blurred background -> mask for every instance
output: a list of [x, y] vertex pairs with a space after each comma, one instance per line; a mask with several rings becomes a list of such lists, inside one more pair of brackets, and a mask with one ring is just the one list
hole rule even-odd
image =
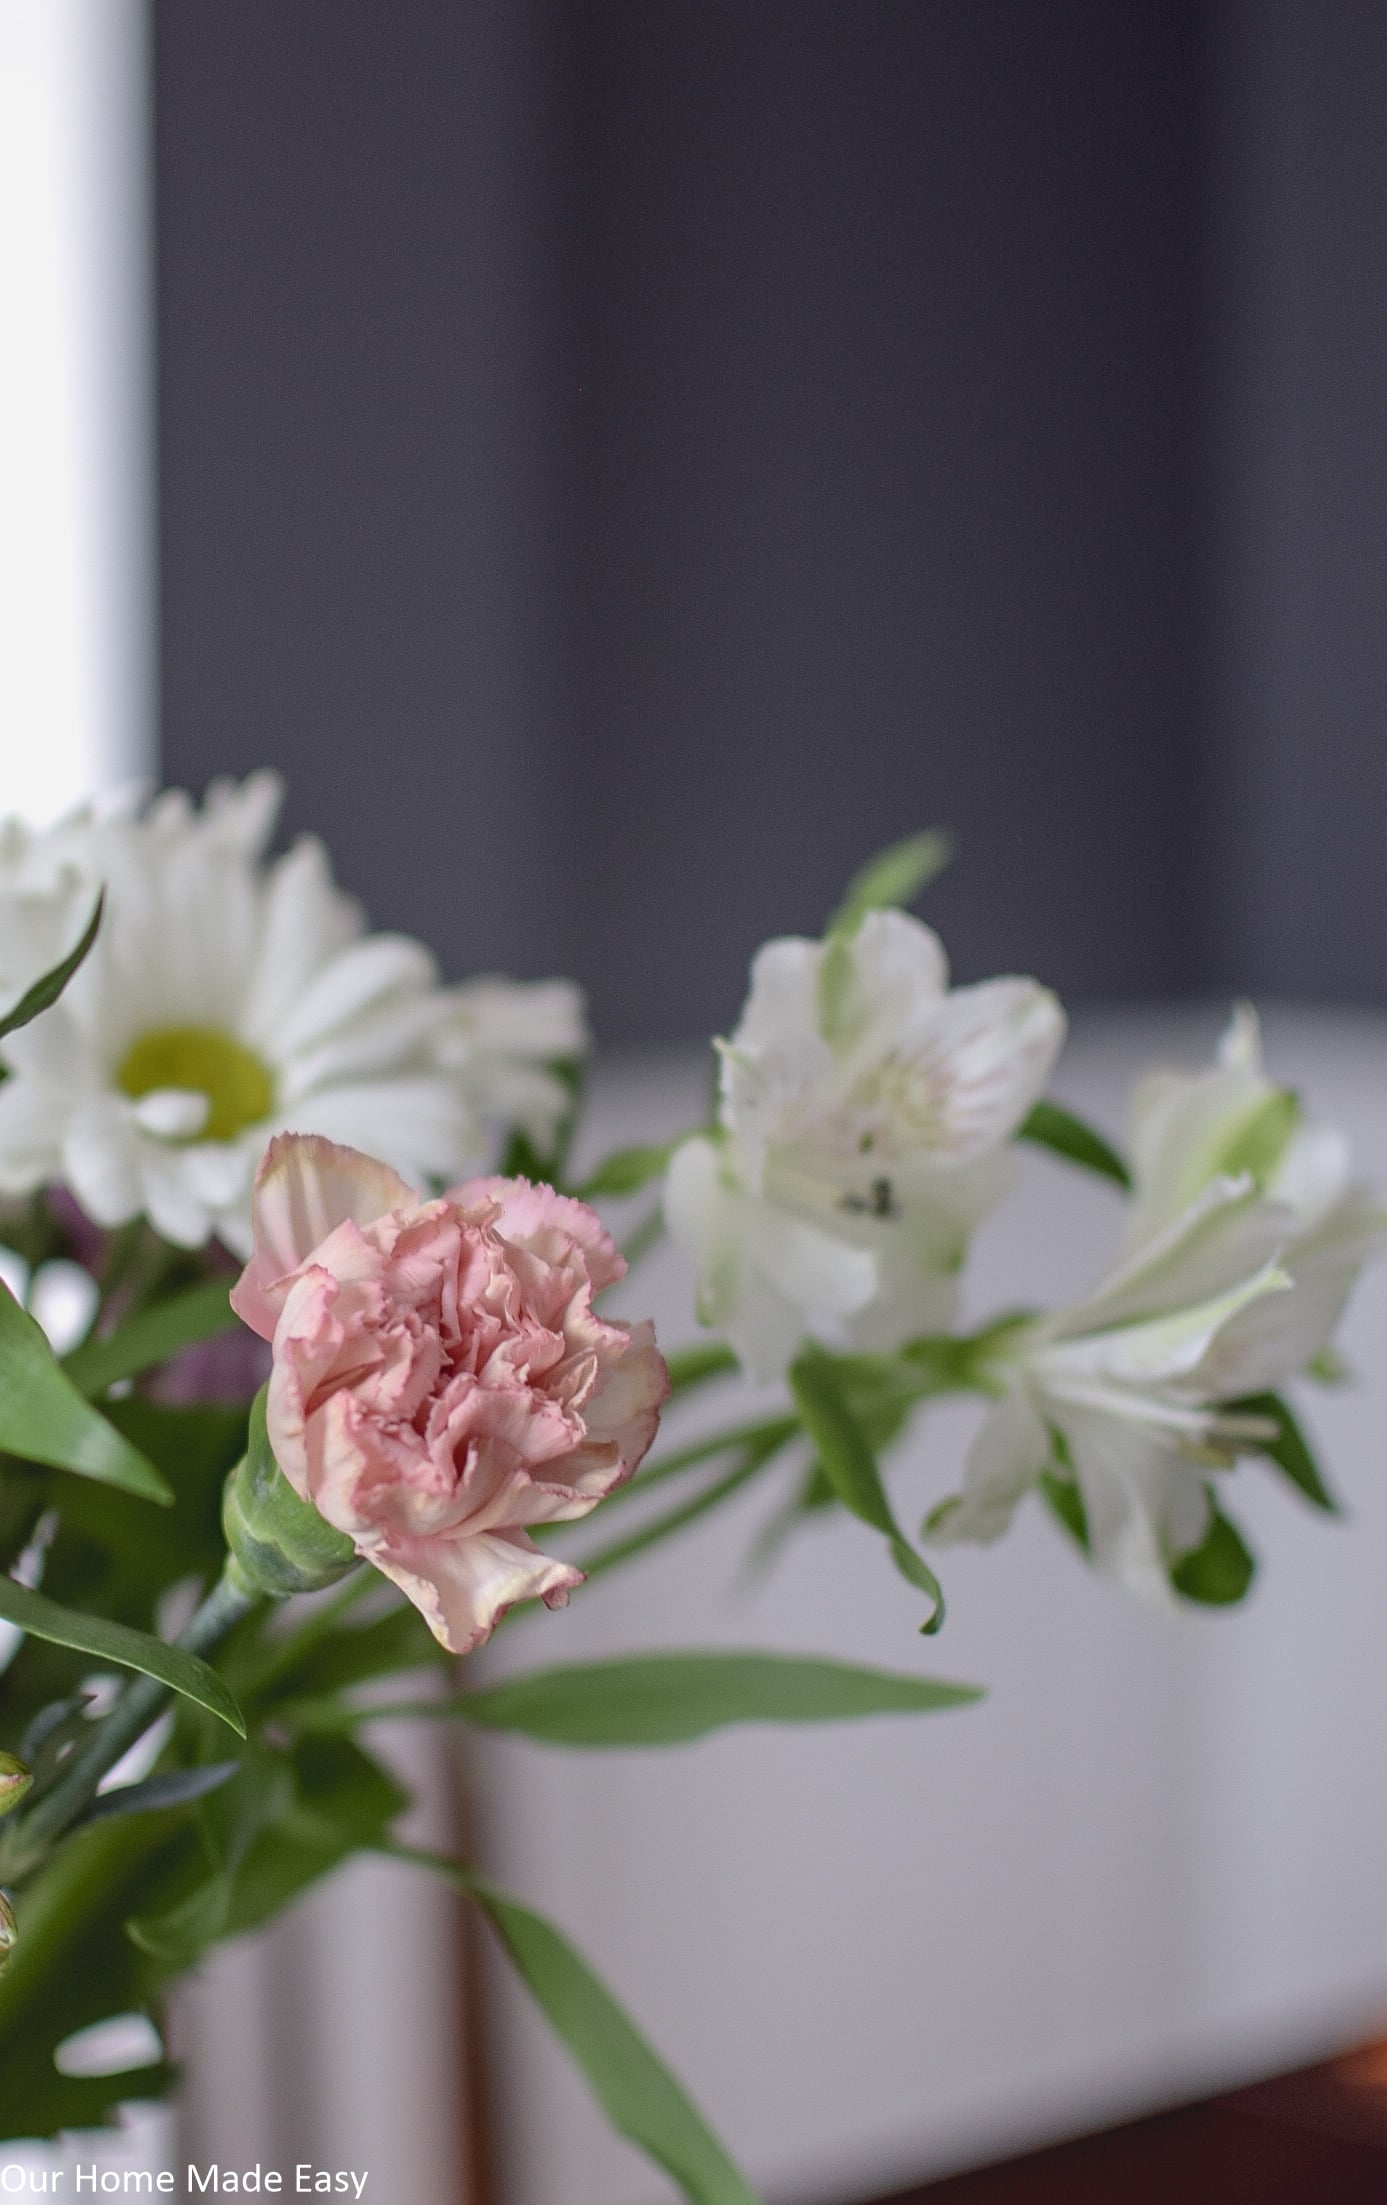
[[[1060, 1090], [1120, 1126], [1123, 1081], [1152, 1049], [1202, 1053], [1230, 993], [1294, 1002], [1272, 1028], [1299, 1083], [1383, 1153], [1387, 621], [1387, 10], [1369, 0], [392, 0], [0, 0], [0, 722], [8, 807], [51, 813], [94, 784], [144, 769], [189, 786], [272, 762], [289, 778], [288, 830], [313, 826], [377, 922], [424, 936], [451, 972], [573, 973], [588, 987], [600, 1042], [639, 1049], [601, 1091], [607, 1126], [647, 1135], [680, 1123], [703, 1072], [685, 1046], [734, 1021], [756, 942], [820, 925], [849, 872], [885, 840], [935, 820], [956, 829], [962, 855], [930, 897], [959, 978], [1033, 970], [1081, 1014]], [[1387, 1782], [1355, 1725], [1383, 1673], [1378, 1414], [1368, 1394], [1330, 1410], [1334, 1465], [1359, 1514], [1350, 1541], [1268, 1503], [1266, 1584], [1242, 1620], [1132, 1618], [1032, 1527], [964, 1584], [949, 1660], [994, 1686], [987, 1713], [903, 1744], [894, 1725], [828, 1750], [756, 1741], [618, 1769], [496, 1748], [471, 1769], [482, 1843], [594, 1950], [777, 2201], [833, 2205], [1331, 2047], [1387, 2009]], [[437, 2123], [397, 2188], [407, 2205], [490, 2104], [492, 2192], [524, 2205], [647, 2205], [655, 2178], [613, 2147], [502, 1985], [479, 1986], [488, 2083], [452, 2014], [416, 2073], [454, 2078], [461, 2121]], [[900, 1659], [901, 1621], [872, 1576], [843, 1603], [835, 1547], [728, 1605], [741, 1524], [558, 1620], [546, 1649], [728, 1636]], [[284, 2051], [284, 1982], [342, 1964], [330, 1914], [284, 1958], [238, 1961], [240, 2015], [280, 2012], [281, 2069], [259, 2081], [257, 2148], [288, 2151], [312, 2092]], [[1068, 1228], [1042, 1170], [989, 1273], [1000, 1289]], [[407, 2068], [410, 1974], [382, 1949], [372, 1981]], [[686, 1281], [661, 1279], [671, 1338], [689, 1327]], [[1069, 1249], [1079, 1275], [1103, 1259], [1104, 1216]], [[1359, 1355], [1380, 1366], [1381, 1302], [1364, 1302]], [[337, 2039], [337, 2123], [358, 2099]]]

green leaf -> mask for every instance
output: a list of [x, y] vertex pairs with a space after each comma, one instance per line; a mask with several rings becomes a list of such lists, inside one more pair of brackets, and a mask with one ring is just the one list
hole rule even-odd
[[[249, 1653], [244, 1692], [272, 1708], [285, 1700], [326, 1695], [381, 1676], [442, 1665], [450, 1661], [415, 1608], [404, 1601], [360, 1627], [340, 1628], [324, 1641], [311, 1641], [301, 1654], [279, 1662], [277, 1643], [271, 1639]], [[239, 1687], [241, 1671], [233, 1667], [232, 1672]]]
[[1086, 1555], [1091, 1552], [1086, 1510], [1083, 1499], [1076, 1482], [1071, 1478], [1047, 1470], [1042, 1472], [1038, 1481], [1042, 1495], [1054, 1516]]
[[585, 2075], [613, 2126], [669, 2174], [693, 2205], [761, 2205], [759, 2200], [686, 2094], [585, 1960], [551, 1924], [461, 1864], [407, 1847], [388, 1847], [387, 1857], [431, 1869], [475, 1900], [494, 1927], [523, 1981]]
[[237, 1774], [240, 1764], [232, 1761], [183, 1770], [170, 1770], [136, 1783], [120, 1786], [97, 1796], [76, 1827], [115, 1816], [168, 1810], [192, 1804], [220, 1787]]
[[871, 910], [906, 906], [951, 863], [955, 848], [952, 836], [944, 829], [930, 828], [911, 835], [885, 848], [852, 878], [844, 899], [828, 925], [829, 937], [852, 936]]
[[66, 1358], [64, 1366], [73, 1384], [86, 1396], [96, 1397], [115, 1383], [163, 1362], [183, 1348], [195, 1345], [235, 1328], [239, 1321], [229, 1306], [227, 1283], [221, 1279], [196, 1285], [136, 1313], [107, 1337], [88, 1339]]
[[112, 1820], [74, 1834], [15, 1901], [20, 1933], [9, 1968], [0, 1982], [0, 2139], [47, 2137], [62, 2129], [94, 2127], [114, 2117], [116, 2104], [131, 2097], [162, 2097], [175, 2078], [167, 2064], [106, 2077], [65, 2077], [54, 2067], [54, 2051], [78, 2030], [123, 2012], [148, 2010], [156, 1993], [147, 1965], [125, 1937], [123, 1922], [132, 1907], [146, 1903], [165, 1877], [171, 1826], [155, 1818]]
[[25, 1026], [55, 1003], [92, 948], [99, 930], [104, 906], [104, 890], [99, 894], [90, 920], [75, 948], [53, 968], [36, 980], [9, 1012], [0, 1018], [0, 1039]]
[[[383, 1712], [422, 1718], [446, 1716], [488, 1729], [515, 1732], [551, 1744], [599, 1749], [680, 1745], [729, 1726], [748, 1723], [823, 1723], [883, 1714], [917, 1714], [967, 1704], [983, 1696], [977, 1688], [861, 1667], [825, 1659], [752, 1652], [697, 1652], [632, 1656], [535, 1672], [444, 1702], [419, 1702]], [[379, 1719], [375, 1710], [354, 1710], [353, 1720]]]
[[1209, 1491], [1213, 1512], [1210, 1528], [1202, 1545], [1171, 1568], [1171, 1582], [1186, 1599], [1204, 1605], [1232, 1605], [1243, 1599], [1255, 1574], [1256, 1563], [1234, 1524], [1220, 1512]]
[[739, 1367], [735, 1352], [723, 1342], [711, 1341], [696, 1343], [667, 1353], [665, 1358], [673, 1396], [717, 1377], [735, 1372]]
[[652, 1179], [663, 1173], [673, 1152], [688, 1135], [681, 1134], [663, 1143], [636, 1145], [613, 1152], [600, 1162], [576, 1190], [577, 1198], [589, 1202], [601, 1196], [622, 1196], [638, 1191]]
[[904, 1537], [896, 1521], [882, 1483], [875, 1453], [842, 1385], [833, 1359], [823, 1350], [813, 1346], [803, 1351], [789, 1372], [790, 1387], [806, 1431], [817, 1452], [823, 1470], [843, 1504], [861, 1520], [884, 1535], [899, 1572], [933, 1601], [933, 1611], [921, 1629], [926, 1636], [939, 1631], [945, 1616], [943, 1594], [935, 1574]]
[[152, 1465], [88, 1403], [55, 1357], [41, 1328], [4, 1286], [0, 1286], [0, 1451], [120, 1487], [125, 1492], [164, 1503], [172, 1502], [173, 1492]]
[[0, 1617], [39, 1639], [148, 1675], [217, 1716], [244, 1739], [246, 1732], [239, 1708], [219, 1676], [197, 1656], [143, 1632], [104, 1618], [82, 1615], [0, 1575]]
[[1130, 1170], [1116, 1151], [1102, 1136], [1071, 1112], [1048, 1100], [1036, 1103], [1017, 1131], [1017, 1138], [1048, 1148], [1057, 1155], [1110, 1180], [1129, 1192], [1132, 1184]]
[[1309, 1445], [1285, 1398], [1276, 1394], [1268, 1393], [1244, 1398], [1223, 1405], [1229, 1412], [1265, 1417], [1278, 1427], [1276, 1440], [1258, 1442], [1258, 1452], [1276, 1465], [1311, 1504], [1329, 1514], [1338, 1515], [1343, 1511], [1325, 1483]]

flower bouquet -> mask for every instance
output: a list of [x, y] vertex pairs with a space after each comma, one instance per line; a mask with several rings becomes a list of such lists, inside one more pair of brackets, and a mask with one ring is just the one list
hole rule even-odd
[[[573, 1183], [585, 1046], [581, 996], [566, 982], [443, 984], [420, 944], [369, 932], [313, 839], [268, 857], [279, 788], [267, 774], [234, 787], [91, 807], [40, 833], [11, 821], [0, 833], [0, 1743], [0, 2139], [92, 2127], [175, 2083], [162, 2028], [169, 1989], [216, 1945], [259, 1927], [357, 1852], [385, 1854], [447, 1879], [476, 1903], [616, 2125], [704, 2205], [753, 2195], [701, 2115], [563, 1933], [462, 1861], [406, 1847], [393, 1832], [408, 1799], [369, 1741], [381, 1714], [477, 1724], [571, 1747], [670, 1745], [730, 1723], [938, 1711], [976, 1698], [973, 1687], [796, 1654], [658, 1651], [471, 1685], [458, 1664], [522, 1601], [556, 1605], [757, 1481], [770, 1488], [762, 1553], [832, 1509], [859, 1523], [919, 1595], [925, 1635], [945, 1619], [930, 1547], [997, 1538], [1032, 1493], [1087, 1562], [1148, 1600], [1232, 1603], [1255, 1568], [1222, 1495], [1244, 1457], [1334, 1505], [1283, 1386], [1337, 1375], [1332, 1339], [1356, 1275], [1387, 1227], [1340, 1139], [1265, 1075], [1252, 1012], [1238, 1011], [1211, 1068], [1153, 1073], [1135, 1094], [1126, 1156], [1045, 1095], [1065, 1029], [1056, 998], [1029, 978], [952, 988], [938, 937], [906, 911], [948, 853], [937, 833], [909, 837], [859, 874], [821, 940], [777, 939], [759, 950], [742, 1018], [719, 1052], [711, 1120], [673, 1143], [620, 1150]], [[1025, 1141], [1105, 1178], [1124, 1206], [1111, 1269], [1080, 1305], [960, 1327], [960, 1284], [973, 1230], [1009, 1193]], [[983, 1408], [962, 1481], [914, 1534], [898, 1520], [882, 1464], [933, 1398], [966, 1393]], [[688, 1257], [704, 1338], [663, 1355], [650, 1325], [606, 1314], [602, 1298], [665, 1226]], [[651, 1453], [664, 1403], [691, 1394], [711, 1403], [697, 1437]], [[142, 2016], [145, 2050], [100, 2068], [101, 2024]], [[620, 1251], [597, 1206], [639, 1203], [648, 1196]], [[426, 1687], [382, 1701], [380, 1682], [414, 1676]]]

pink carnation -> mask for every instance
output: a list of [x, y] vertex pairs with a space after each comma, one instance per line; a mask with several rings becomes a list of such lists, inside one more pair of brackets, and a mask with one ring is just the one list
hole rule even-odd
[[638, 1466], [654, 1435], [669, 1379], [648, 1321], [630, 1326], [597, 1316], [592, 1297], [624, 1275], [625, 1262], [588, 1206], [522, 1179], [475, 1179], [425, 1201], [383, 1163], [320, 1138], [286, 1134], [270, 1142], [254, 1192], [254, 1253], [231, 1297], [238, 1314], [274, 1348], [267, 1406], [269, 1441], [287, 1480], [418, 1606], [441, 1644], [460, 1654], [481, 1643], [514, 1600], [536, 1596], [560, 1606], [583, 1573], [533, 1547], [523, 1526], [581, 1517]]

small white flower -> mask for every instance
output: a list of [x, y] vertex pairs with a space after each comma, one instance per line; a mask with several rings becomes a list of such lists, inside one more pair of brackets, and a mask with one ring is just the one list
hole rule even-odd
[[1351, 1182], [1347, 1144], [1337, 1132], [1303, 1126], [1294, 1099], [1265, 1080], [1253, 1013], [1240, 1010], [1207, 1072], [1154, 1074], [1137, 1090], [1131, 1135], [1135, 1189], [1124, 1264], [1079, 1308], [1002, 1336], [992, 1369], [1002, 1397], [986, 1418], [968, 1458], [962, 1494], [937, 1512], [930, 1529], [941, 1539], [993, 1540], [1004, 1531], [1019, 1500], [1048, 1469], [1072, 1476], [1082, 1497], [1094, 1564], [1139, 1594], [1169, 1600], [1171, 1566], [1203, 1541], [1211, 1516], [1205, 1476], [1275, 1437], [1276, 1426], [1236, 1404], [1279, 1388], [1327, 1349], [1363, 1261], [1387, 1236], [1387, 1217], [1368, 1190]]
[[665, 1196], [671, 1231], [698, 1266], [703, 1321], [723, 1327], [755, 1376], [779, 1376], [809, 1327], [827, 1326], [862, 1346], [886, 1346], [953, 1321], [958, 1275], [971, 1230], [1009, 1185], [1010, 1163], [1002, 1149], [1045, 1086], [1065, 1028], [1058, 1002], [1030, 979], [1002, 979], [949, 991], [945, 953], [931, 929], [893, 909], [869, 914], [851, 938], [776, 940], [757, 953], [742, 1021], [721, 1050], [719, 1133], [685, 1144], [672, 1160]]
[[1075, 1309], [1002, 1335], [992, 1363], [1001, 1398], [988, 1413], [968, 1455], [962, 1493], [931, 1518], [930, 1534], [943, 1541], [993, 1541], [1005, 1531], [1017, 1504], [1048, 1469], [1072, 1475], [1083, 1501], [1094, 1565], [1141, 1596], [1170, 1600], [1169, 1567], [1201, 1543], [1209, 1524], [1206, 1471], [1275, 1436], [1275, 1426], [1259, 1418], [1221, 1411], [1211, 1370], [1223, 1334], [1250, 1308], [1292, 1302], [1287, 1276], [1274, 1265], [1276, 1234], [1250, 1180], [1217, 1180], [1175, 1223]]
[[[0, 994], [11, 1000], [76, 939], [103, 885], [106, 915], [92, 951], [56, 1006], [2, 1043], [9, 1076], [0, 1087], [0, 1191], [17, 1196], [62, 1180], [99, 1225], [114, 1226], [144, 1213], [167, 1240], [194, 1248], [215, 1232], [240, 1255], [250, 1248], [249, 1194], [256, 1165], [273, 1132], [313, 1132], [383, 1157], [416, 1184], [457, 1176], [489, 1160], [483, 1116], [504, 1110], [509, 1067], [527, 1065], [526, 992], [491, 983], [508, 1010], [508, 1048], [493, 1060], [486, 1022], [469, 1009], [466, 990], [442, 990], [431, 954], [403, 935], [366, 935], [362, 909], [334, 885], [322, 844], [307, 837], [274, 861], [264, 855], [281, 799], [277, 776], [258, 773], [239, 785], [216, 783], [199, 809], [181, 792], [165, 792], [141, 814], [131, 799], [82, 810], [42, 834], [10, 821], [0, 828]], [[536, 1027], [540, 1050], [556, 1028], [570, 1039], [576, 1019], [541, 999]], [[543, 1115], [537, 1087], [526, 1108]]]
[[1220, 1398], [1266, 1391], [1294, 1375], [1328, 1347], [1363, 1264], [1387, 1236], [1387, 1215], [1374, 1191], [1354, 1179], [1349, 1142], [1338, 1129], [1305, 1123], [1295, 1095], [1274, 1085], [1264, 1074], [1257, 1014], [1246, 1004], [1236, 1010], [1211, 1067], [1195, 1073], [1164, 1071], [1148, 1076], [1135, 1095], [1129, 1140], [1136, 1189], [1126, 1244], [1135, 1251], [1164, 1229], [1218, 1176], [1249, 1174], [1268, 1230], [1277, 1239], [1277, 1261], [1294, 1286], [1292, 1299], [1277, 1306], [1249, 1307], [1221, 1334], [1214, 1376]]

